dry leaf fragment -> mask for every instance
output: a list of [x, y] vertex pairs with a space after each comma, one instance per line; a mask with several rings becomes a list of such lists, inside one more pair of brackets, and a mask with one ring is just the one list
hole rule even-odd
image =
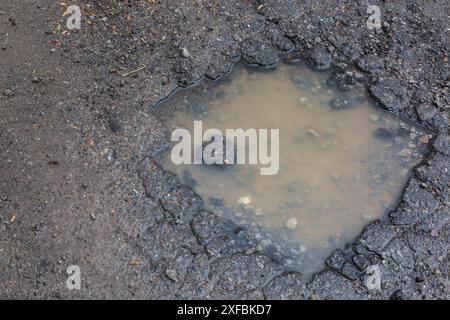
[[128, 265], [133, 266], [137, 266], [142, 264], [140, 260], [136, 259], [131, 259], [128, 261]]

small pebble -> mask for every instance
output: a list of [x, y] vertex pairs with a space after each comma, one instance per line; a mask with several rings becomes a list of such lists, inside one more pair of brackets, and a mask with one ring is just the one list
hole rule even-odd
[[406, 148], [403, 149], [397, 154], [402, 157], [407, 157], [411, 155], [412, 151], [410, 149]]
[[263, 214], [263, 211], [260, 209], [256, 209], [254, 212], [254, 214], [258, 216]]
[[181, 54], [183, 58], [189, 58], [190, 56], [190, 54], [188, 50], [186, 49], [188, 48], [182, 48], [181, 50]]
[[428, 144], [429, 140], [429, 139], [428, 135], [424, 135], [420, 137], [418, 141], [422, 144]]
[[378, 122], [379, 120], [379, 116], [374, 114], [371, 114], [369, 117], [372, 122]]
[[266, 248], [272, 244], [272, 241], [269, 239], [263, 239], [260, 243], [260, 244], [262, 248]]
[[249, 205], [251, 201], [250, 197], [246, 196], [243, 196], [239, 198], [238, 203], [241, 204], [245, 205]]
[[286, 222], [286, 227], [291, 230], [295, 230], [297, 226], [298, 222], [299, 221], [295, 218], [289, 218]]
[[172, 269], [167, 269], [165, 273], [168, 278], [173, 281], [176, 282], [178, 281], [178, 276], [176, 270]]

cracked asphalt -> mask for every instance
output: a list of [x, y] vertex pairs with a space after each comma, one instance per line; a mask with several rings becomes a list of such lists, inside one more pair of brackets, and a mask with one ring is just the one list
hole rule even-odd
[[[134, 1], [90, 0], [76, 1], [82, 12], [81, 30], [71, 31], [66, 29], [63, 4], [49, 0], [12, 2], [0, 0], [0, 146], [0, 298], [57, 299], [449, 299], [450, 187], [450, 163], [449, 26], [450, 5], [447, 0], [425, 1], [278, 1], [250, 0], [240, 1], [190, 0]], [[296, 272], [286, 272], [275, 259], [257, 252], [251, 229], [236, 225], [204, 210], [200, 197], [155, 162], [154, 155], [168, 144], [168, 134], [153, 112], [154, 107], [177, 89], [223, 76], [240, 60], [262, 67], [275, 66], [282, 56], [307, 61], [314, 69], [327, 70], [337, 80], [349, 69], [361, 72], [370, 95], [380, 106], [425, 127], [433, 134], [426, 159], [415, 169], [405, 188], [397, 209], [367, 226], [353, 243], [335, 251], [324, 263], [324, 269], [309, 279]], [[368, 5], [379, 5], [382, 15], [382, 28], [377, 32], [366, 27]], [[82, 290], [68, 290], [66, 268], [70, 265], [81, 266]]]

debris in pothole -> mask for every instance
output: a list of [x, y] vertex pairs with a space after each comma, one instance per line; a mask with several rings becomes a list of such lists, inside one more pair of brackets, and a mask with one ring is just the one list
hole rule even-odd
[[297, 226], [298, 222], [299, 221], [295, 218], [289, 218], [286, 222], [286, 227], [291, 230], [295, 230]]

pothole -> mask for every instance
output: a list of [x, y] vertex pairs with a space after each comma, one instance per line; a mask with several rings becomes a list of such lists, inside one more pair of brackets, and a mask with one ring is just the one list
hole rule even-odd
[[[263, 251], [273, 247], [289, 258], [285, 262], [288, 267], [308, 275], [323, 268], [324, 261], [333, 250], [354, 239], [368, 222], [381, 218], [396, 204], [410, 172], [426, 152], [429, 135], [421, 129], [373, 106], [367, 97], [357, 73], [341, 71], [332, 75], [313, 71], [303, 65], [280, 64], [275, 70], [262, 71], [240, 66], [220, 82], [209, 82], [177, 93], [155, 110], [170, 132], [181, 127], [194, 133], [194, 121], [202, 121], [203, 131], [214, 127], [225, 133], [227, 129], [279, 129], [279, 169], [276, 175], [260, 175], [262, 165], [238, 164], [224, 166], [200, 164], [175, 165], [171, 160], [171, 148], [160, 154], [164, 168], [177, 174], [182, 182], [190, 186], [203, 198], [206, 208], [241, 225], [259, 225], [270, 232], [258, 235], [259, 249]], [[280, 246], [277, 239], [287, 242], [289, 246]]]

